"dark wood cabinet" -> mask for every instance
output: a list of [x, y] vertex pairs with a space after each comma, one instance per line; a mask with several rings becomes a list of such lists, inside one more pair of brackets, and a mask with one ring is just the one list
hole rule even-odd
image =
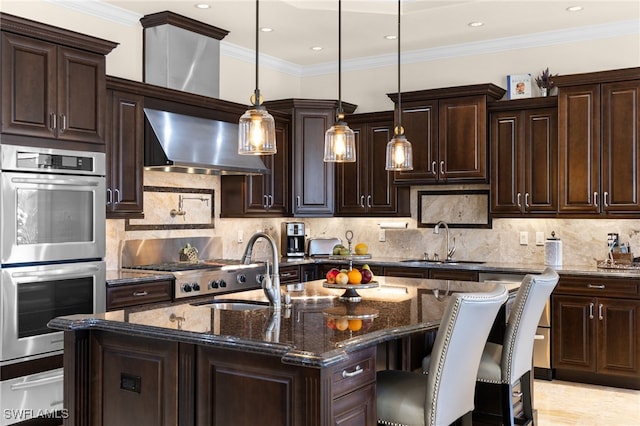
[[411, 267], [389, 266], [385, 266], [383, 270], [384, 276], [390, 276], [412, 278], [417, 278], [424, 279], [429, 278], [429, 270], [426, 268]]
[[106, 185], [107, 191], [107, 218], [140, 218], [144, 217], [143, 208], [144, 118], [144, 96], [133, 94], [117, 90], [108, 90], [107, 99], [106, 161], [107, 167]]
[[106, 293], [106, 309], [109, 310], [121, 309], [126, 307], [137, 306], [151, 303], [172, 301], [174, 286], [174, 282], [170, 280], [155, 281], [140, 283], [133, 283], [117, 286], [107, 286]]
[[221, 175], [221, 195], [224, 202], [221, 206], [221, 217], [282, 217], [291, 215], [290, 176], [290, 161], [289, 120], [281, 117], [275, 117], [276, 123], [276, 138], [277, 154], [261, 157], [266, 167], [270, 170], [270, 174], [245, 176], [235, 175]]
[[634, 216], [640, 209], [640, 195], [637, 189], [640, 184], [640, 155], [638, 129], [640, 125], [640, 89], [639, 68], [564, 76], [558, 80], [559, 138], [559, 212], [564, 214], [597, 215]]
[[393, 173], [385, 170], [386, 152], [387, 143], [393, 136], [393, 113], [389, 112], [354, 115], [350, 116], [346, 119], [350, 127], [355, 133], [356, 147], [356, 163], [336, 163], [336, 216], [409, 216], [409, 187], [396, 187], [393, 183]]
[[[400, 184], [457, 183], [466, 182], [488, 182], [487, 133], [487, 102], [499, 99], [504, 95], [505, 90], [492, 84], [475, 85], [402, 93], [402, 122], [407, 138], [413, 145], [414, 170], [395, 173], [394, 182]], [[390, 98], [397, 103], [397, 94], [388, 94]]]
[[453, 269], [446, 269], [434, 268], [429, 270], [429, 279], [451, 280], [462, 281], [478, 281], [479, 275], [478, 271], [465, 270]]
[[[291, 144], [291, 188], [292, 212], [294, 216], [305, 217], [314, 217], [332, 216], [334, 212], [334, 163], [324, 163], [324, 137], [326, 130], [332, 126], [335, 120], [337, 101], [327, 100], [289, 99], [265, 102], [265, 106], [270, 110], [279, 111], [290, 115], [292, 119], [291, 126], [292, 139]], [[355, 109], [355, 105], [343, 103], [343, 108], [346, 113], [352, 113]]]
[[39, 138], [51, 139], [58, 142], [48, 145], [66, 149], [80, 149], [85, 146], [88, 150], [104, 151], [104, 140], [106, 97], [105, 72], [105, 57], [117, 44], [79, 34], [5, 14], [1, 14], [2, 37], [2, 133]]
[[491, 180], [491, 212], [493, 216], [503, 217], [518, 216], [522, 214], [537, 213], [555, 215], [557, 208], [557, 110], [555, 97], [545, 97], [511, 101], [500, 101], [490, 104]]
[[606, 278], [583, 276], [568, 276], [562, 275], [552, 298], [552, 362], [556, 378], [597, 384], [640, 389], [640, 284], [639, 280], [620, 278]]

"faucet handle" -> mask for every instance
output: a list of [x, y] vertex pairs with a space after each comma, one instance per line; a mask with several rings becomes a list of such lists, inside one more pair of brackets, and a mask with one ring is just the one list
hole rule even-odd
[[434, 253], [434, 257], [433, 260], [435, 261], [439, 261], [439, 257], [438, 253]]

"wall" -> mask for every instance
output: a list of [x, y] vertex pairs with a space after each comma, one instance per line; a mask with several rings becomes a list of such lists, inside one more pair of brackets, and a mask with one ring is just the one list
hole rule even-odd
[[[555, 73], [563, 74], [640, 66], [640, 38], [636, 35], [611, 37], [602, 39], [447, 58], [403, 65], [402, 90], [406, 91], [468, 84], [492, 82], [504, 87], [507, 74], [528, 72], [535, 73], [548, 66]], [[452, 235], [456, 240], [458, 258], [509, 262], [542, 263], [544, 247], [534, 246], [535, 231], [543, 231], [547, 236], [554, 229], [564, 241], [565, 264], [592, 263], [606, 254], [606, 233], [619, 232], [623, 242], [629, 241], [636, 256], [640, 255], [640, 220], [509, 220], [495, 220], [491, 230], [453, 230]], [[107, 74], [140, 81], [142, 77], [142, 31], [139, 25], [129, 25], [113, 19], [106, 13], [100, 18], [81, 13], [48, 1], [3, 0], [1, 11], [121, 43], [107, 58]], [[238, 228], [245, 230], [245, 239], [252, 230], [263, 229], [279, 234], [281, 219], [219, 219], [219, 179], [215, 177], [147, 172], [145, 176], [145, 185], [213, 188], [216, 195], [214, 229], [193, 231], [125, 231], [123, 220], [107, 220], [108, 260], [108, 269], [118, 268], [119, 241], [127, 239], [205, 235], [220, 236], [225, 243], [224, 252], [225, 257], [239, 258], [244, 246], [235, 242]], [[305, 220], [311, 236], [342, 236], [345, 229], [353, 229], [356, 241], [369, 242], [371, 253], [383, 256], [418, 257], [425, 252], [444, 252], [443, 234], [434, 235], [430, 229], [416, 228], [415, 187], [412, 198], [412, 213], [408, 229], [387, 231], [387, 242], [377, 243], [377, 219], [321, 219]], [[394, 107], [385, 93], [396, 92], [396, 66], [390, 66], [371, 69], [364, 72], [346, 62], [343, 71], [343, 100], [359, 105], [358, 112], [390, 110]], [[261, 91], [266, 99], [297, 97], [310, 98], [337, 98], [335, 74], [302, 78], [261, 63]], [[254, 64], [224, 55], [222, 48], [220, 94], [223, 99], [247, 104], [253, 90]], [[158, 205], [145, 204], [145, 209], [162, 209], [168, 211], [175, 206], [175, 196], [160, 201]], [[529, 231], [529, 246], [518, 245], [519, 231]]]

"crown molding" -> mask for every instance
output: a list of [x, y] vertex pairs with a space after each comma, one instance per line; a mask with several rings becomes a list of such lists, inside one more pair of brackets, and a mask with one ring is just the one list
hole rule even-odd
[[103, 19], [120, 24], [130, 26], [140, 25], [140, 20], [143, 15], [97, 0], [85, 0], [81, 1], [73, 0], [44, 0], [59, 6], [60, 6]]

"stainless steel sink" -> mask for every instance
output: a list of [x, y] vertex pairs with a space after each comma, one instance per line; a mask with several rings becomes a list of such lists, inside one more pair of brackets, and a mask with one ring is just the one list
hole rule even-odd
[[482, 261], [460, 260], [450, 260], [438, 261], [434, 260], [416, 259], [407, 259], [400, 262], [407, 263], [413, 263], [436, 264], [448, 264], [452, 265], [461, 264], [483, 264], [486, 262]]
[[204, 306], [208, 307], [212, 309], [223, 310], [252, 310], [269, 309], [269, 303], [267, 302], [249, 300], [227, 299], [217, 299], [201, 302], [192, 303], [193, 306]]

